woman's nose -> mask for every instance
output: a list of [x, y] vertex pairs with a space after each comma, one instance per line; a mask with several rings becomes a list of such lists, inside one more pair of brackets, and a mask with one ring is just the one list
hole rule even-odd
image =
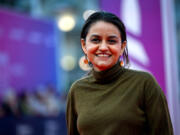
[[107, 46], [106, 42], [103, 42], [99, 45], [99, 49], [103, 51], [109, 50], [108, 49], [108, 44]]

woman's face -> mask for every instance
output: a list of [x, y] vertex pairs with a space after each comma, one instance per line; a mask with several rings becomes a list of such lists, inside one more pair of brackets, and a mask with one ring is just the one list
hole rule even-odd
[[97, 22], [91, 26], [86, 37], [86, 40], [82, 39], [81, 40], [82, 48], [84, 52], [87, 56], [89, 60], [93, 65], [94, 70], [98, 71], [102, 71], [110, 68], [114, 65], [116, 64], [119, 59], [120, 56], [122, 55], [126, 45], [126, 41], [125, 40], [122, 44], [121, 40], [121, 36], [120, 32], [116, 26], [110, 23], [102, 21], [99, 21]]

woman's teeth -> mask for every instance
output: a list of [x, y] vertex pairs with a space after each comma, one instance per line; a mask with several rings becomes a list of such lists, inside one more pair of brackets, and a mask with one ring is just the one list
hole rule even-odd
[[99, 54], [96, 56], [103, 57], [109, 57], [111, 55], [105, 54]]

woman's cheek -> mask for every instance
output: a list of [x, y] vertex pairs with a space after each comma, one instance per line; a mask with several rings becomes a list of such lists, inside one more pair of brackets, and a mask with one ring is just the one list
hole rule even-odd
[[96, 51], [98, 49], [98, 45], [88, 45], [87, 48], [88, 53], [92, 53]]

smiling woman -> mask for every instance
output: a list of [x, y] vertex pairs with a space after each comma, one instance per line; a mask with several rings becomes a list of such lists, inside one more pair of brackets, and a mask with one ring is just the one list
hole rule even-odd
[[110, 23], [100, 21], [96, 23], [90, 28], [90, 29], [87, 35], [86, 39], [81, 39], [81, 42], [84, 53], [86, 54], [89, 60], [93, 65], [93, 68], [97, 71], [102, 71], [110, 68], [114, 65], [115, 65], [119, 58], [123, 53], [124, 50], [126, 46], [126, 41], [122, 42], [121, 41], [121, 35], [119, 31], [116, 26]]
[[104, 12], [95, 12], [87, 19], [82, 29], [81, 36], [81, 40], [82, 48], [87, 59], [92, 65], [92, 72], [87, 76], [75, 82], [69, 91], [67, 105], [67, 121], [68, 135], [174, 135], [166, 99], [163, 92], [153, 76], [147, 72], [131, 70], [126, 68], [120, 64], [120, 56], [125, 62], [125, 66], [129, 62], [128, 58], [127, 47], [126, 34], [124, 25], [120, 19], [112, 13]]

